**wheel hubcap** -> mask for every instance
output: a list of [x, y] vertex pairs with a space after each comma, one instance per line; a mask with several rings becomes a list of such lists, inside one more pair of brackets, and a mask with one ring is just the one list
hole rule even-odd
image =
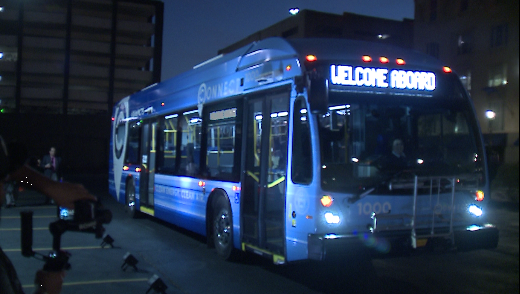
[[223, 212], [216, 218], [215, 223], [215, 233], [217, 242], [222, 246], [226, 246], [229, 242], [230, 234], [231, 227], [228, 214], [224, 212]]

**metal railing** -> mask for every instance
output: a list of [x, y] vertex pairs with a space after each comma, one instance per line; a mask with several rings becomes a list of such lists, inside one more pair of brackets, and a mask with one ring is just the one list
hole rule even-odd
[[[412, 247], [418, 248], [417, 240], [434, 237], [443, 237], [454, 241], [453, 226], [454, 211], [455, 189], [456, 178], [441, 176], [424, 177], [414, 176], [413, 187], [413, 200], [409, 213], [391, 214], [391, 212], [378, 214], [374, 213], [372, 215], [373, 222], [372, 233], [380, 232], [410, 230]], [[449, 203], [442, 204], [441, 198], [449, 198]], [[449, 218], [443, 211], [447, 206], [449, 209]], [[419, 195], [419, 189], [425, 192]], [[426, 205], [428, 199], [430, 204]], [[419, 201], [419, 197], [423, 200]], [[420, 202], [422, 206], [418, 206]]]

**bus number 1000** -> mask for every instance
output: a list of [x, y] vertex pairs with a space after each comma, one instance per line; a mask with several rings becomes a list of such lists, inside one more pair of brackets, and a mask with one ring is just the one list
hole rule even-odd
[[382, 204], [379, 202], [372, 203], [368, 202], [364, 202], [366, 203], [359, 203], [357, 204], [358, 208], [358, 211], [359, 215], [369, 215], [373, 213], [377, 214], [384, 213], [388, 213], [391, 209], [391, 205], [389, 202], [385, 202]]

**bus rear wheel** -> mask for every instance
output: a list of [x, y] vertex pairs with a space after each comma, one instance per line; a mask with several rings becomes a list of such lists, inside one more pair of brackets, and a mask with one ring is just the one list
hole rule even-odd
[[221, 196], [217, 198], [213, 207], [213, 239], [214, 245], [218, 254], [225, 259], [228, 260], [232, 258], [233, 248], [233, 224], [231, 210], [229, 203], [226, 198]]
[[126, 186], [126, 190], [125, 197], [126, 197], [125, 204], [125, 209], [126, 213], [128, 213], [130, 217], [135, 218], [137, 218], [139, 213], [140, 212], [136, 210], [136, 205], [135, 200], [136, 202], [135, 193], [135, 188], [132, 182], [128, 181]]

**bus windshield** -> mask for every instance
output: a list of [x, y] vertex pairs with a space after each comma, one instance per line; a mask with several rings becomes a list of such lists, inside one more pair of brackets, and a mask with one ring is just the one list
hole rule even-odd
[[319, 115], [319, 130], [321, 157], [321, 184], [323, 189], [330, 191], [354, 192], [363, 187], [383, 182], [405, 172], [409, 174], [434, 176], [439, 175], [465, 176], [479, 178], [481, 185], [484, 177], [483, 155], [478, 139], [478, 127], [472, 115], [472, 109], [467, 99], [446, 99], [427, 97], [384, 95], [338, 92], [330, 94], [329, 112]]

